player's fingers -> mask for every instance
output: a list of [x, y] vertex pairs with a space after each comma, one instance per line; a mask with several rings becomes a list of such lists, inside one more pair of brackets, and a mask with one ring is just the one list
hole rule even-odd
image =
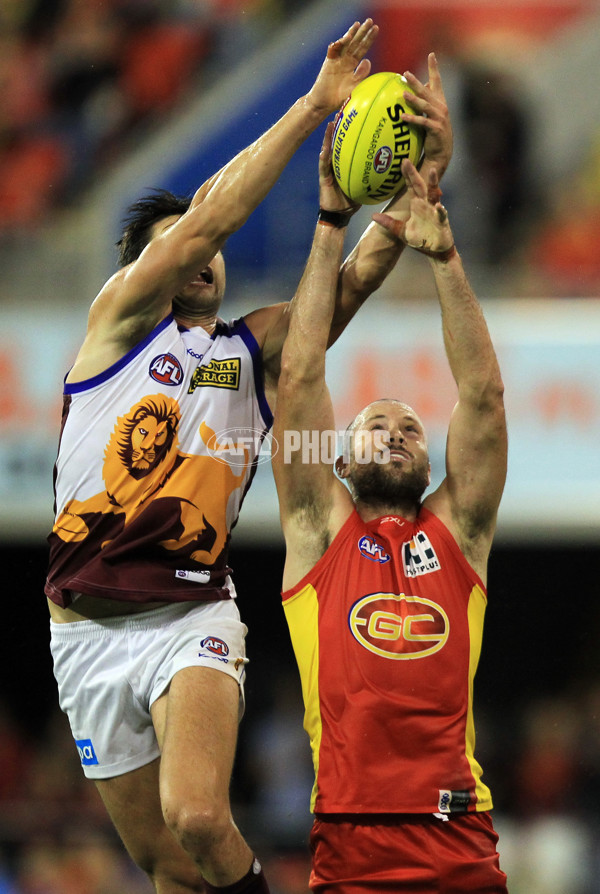
[[444, 96], [441, 77], [437, 60], [435, 53], [431, 52], [428, 56], [428, 68], [429, 84], [431, 91], [437, 95]]
[[425, 111], [429, 104], [426, 99], [417, 95], [407, 90], [403, 92], [403, 97], [408, 106], [414, 110], [421, 113]]
[[435, 187], [439, 186], [439, 178], [437, 168], [435, 167], [431, 167], [428, 173], [428, 186]]
[[329, 164], [331, 160], [332, 146], [332, 139], [335, 122], [333, 121], [329, 121], [326, 127], [321, 148], [320, 157], [325, 165]]
[[[430, 96], [419, 96], [408, 91], [404, 91], [403, 96], [405, 101], [409, 107], [420, 116], [417, 123], [425, 125], [427, 121], [434, 122], [440, 120], [447, 114], [447, 109], [443, 102]], [[410, 112], [405, 114], [411, 114]]]
[[353, 35], [348, 48], [348, 53], [358, 59], [363, 58], [372, 45], [377, 35], [379, 30], [378, 26], [374, 24], [372, 18], [367, 18]]
[[425, 89], [425, 85], [410, 71], [404, 71], [403, 76], [409, 84], [412, 89], [418, 94]]
[[404, 221], [397, 220], [387, 213], [377, 212], [372, 215], [373, 222], [374, 221], [382, 226], [396, 238], [403, 242], [404, 242], [404, 233], [406, 225]]
[[353, 74], [353, 80], [357, 82], [357, 83], [367, 77], [370, 72], [371, 68], [371, 63], [369, 59], [363, 59], [356, 68]]
[[412, 173], [410, 169], [410, 165], [408, 164], [406, 159], [402, 162], [401, 169], [408, 191], [414, 193], [414, 185], [412, 179]]
[[413, 163], [408, 159], [403, 159], [401, 170], [407, 185], [408, 189], [412, 191], [414, 195], [420, 198], [426, 198], [426, 189], [425, 184]]
[[439, 203], [442, 195], [442, 191], [439, 186], [439, 178], [437, 169], [433, 167], [429, 170], [427, 182], [427, 199], [430, 204], [435, 205]]
[[338, 58], [342, 53], [344, 49], [350, 42], [360, 27], [360, 23], [357, 21], [352, 25], [342, 37], [330, 43], [327, 52], [327, 58], [331, 59], [334, 58]]
[[355, 21], [348, 29], [346, 32], [336, 43], [343, 47], [349, 45], [352, 40], [360, 29], [361, 25], [359, 21]]
[[441, 198], [442, 194], [442, 190], [437, 186], [432, 186], [428, 183], [427, 192], [427, 200], [429, 204], [433, 205], [437, 205]]
[[429, 117], [424, 115], [423, 116], [407, 112], [405, 113], [401, 113], [400, 118], [406, 123], [424, 127], [429, 130], [434, 130], [437, 125], [435, 121]]
[[366, 53], [372, 44], [378, 32], [378, 26], [374, 25], [372, 19], [368, 18], [363, 23], [355, 22], [341, 38], [329, 45], [327, 53], [328, 58], [338, 58], [344, 55], [348, 54], [358, 59], [362, 58]]
[[334, 59], [339, 57], [341, 53], [342, 45], [342, 40], [340, 39], [333, 42], [328, 45], [327, 53], [326, 55], [327, 59]]

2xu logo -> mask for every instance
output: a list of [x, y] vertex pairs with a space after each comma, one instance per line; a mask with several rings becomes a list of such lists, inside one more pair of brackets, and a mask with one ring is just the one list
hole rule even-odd
[[349, 616], [349, 625], [354, 638], [367, 650], [382, 657], [394, 660], [406, 660], [422, 658], [433, 654], [443, 648], [449, 636], [449, 620], [443, 609], [431, 600], [408, 596], [404, 594], [377, 593], [364, 596], [352, 606]]
[[86, 766], [98, 764], [98, 760], [93, 747], [92, 743], [90, 739], [85, 739], [81, 740], [75, 740], [76, 745], [82, 765]]

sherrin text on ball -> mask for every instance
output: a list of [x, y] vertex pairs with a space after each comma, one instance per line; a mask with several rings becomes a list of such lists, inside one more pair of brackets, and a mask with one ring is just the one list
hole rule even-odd
[[413, 92], [403, 75], [391, 72], [381, 72], [369, 76], [356, 87], [338, 114], [332, 141], [332, 162], [335, 177], [341, 189], [353, 201], [363, 204], [378, 204], [394, 196], [404, 185], [401, 167], [403, 159], [407, 158], [416, 165], [421, 157], [424, 139], [423, 128], [404, 122], [401, 117], [403, 113], [414, 113], [403, 97], [405, 92]]

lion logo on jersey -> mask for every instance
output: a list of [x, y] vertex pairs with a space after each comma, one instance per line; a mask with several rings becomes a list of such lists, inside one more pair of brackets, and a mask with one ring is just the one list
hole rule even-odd
[[[148, 399], [136, 407], [132, 413], [125, 417], [120, 429], [118, 423], [115, 432], [117, 439], [117, 455], [131, 476], [137, 480], [150, 474], [165, 459], [174, 442], [179, 421], [178, 409], [168, 405], [177, 402], [163, 399], [160, 404], [153, 399]], [[113, 444], [111, 439], [106, 455], [108, 460]]]
[[[234, 475], [229, 465], [209, 455], [186, 454], [180, 451], [177, 436], [180, 419], [180, 410], [177, 400], [158, 394], [146, 397], [118, 419], [104, 452], [103, 477], [106, 489], [84, 501], [70, 500], [57, 519], [52, 531], [65, 542], [78, 542], [87, 539], [92, 522], [97, 525], [100, 517], [118, 517], [120, 529], [132, 523], [153, 499], [175, 500], [178, 507], [176, 521], [159, 542], [167, 550], [191, 548], [190, 557], [199, 562], [212, 564], [225, 546], [228, 535], [226, 508], [230, 495], [242, 484], [249, 461], [249, 452], [245, 444], [240, 445], [245, 455], [240, 474]], [[216, 443], [215, 432], [202, 421], [199, 430], [204, 444]], [[110, 533], [102, 545], [111, 541]]]

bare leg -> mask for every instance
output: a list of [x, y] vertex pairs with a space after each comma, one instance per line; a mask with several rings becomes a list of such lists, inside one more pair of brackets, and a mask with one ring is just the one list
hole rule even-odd
[[134, 862], [149, 875], [158, 894], [186, 894], [205, 891], [200, 871], [194, 861], [177, 842], [165, 824], [159, 798], [159, 759], [132, 772], [108, 780], [96, 780], [96, 785], [114, 824]]
[[237, 683], [232, 677], [211, 668], [191, 667], [179, 671], [172, 680], [169, 690], [153, 705], [152, 716], [162, 754], [160, 770], [160, 798], [165, 821], [175, 838], [196, 863], [206, 880], [213, 886], [226, 886], [238, 881], [248, 872], [253, 860], [253, 854], [234, 823], [230, 808], [229, 791], [237, 739], [239, 691]]
[[106, 780], [96, 780], [97, 787], [114, 824], [132, 858], [150, 877], [158, 894], [187, 894], [204, 891], [203, 878], [213, 886], [227, 886], [239, 881], [247, 874], [253, 861], [253, 854], [234, 823], [230, 809], [229, 790], [237, 738], [239, 689], [235, 680], [222, 672], [202, 667], [191, 667], [177, 672], [167, 691], [152, 705], [152, 717], [162, 754], [160, 759], [129, 773]]

